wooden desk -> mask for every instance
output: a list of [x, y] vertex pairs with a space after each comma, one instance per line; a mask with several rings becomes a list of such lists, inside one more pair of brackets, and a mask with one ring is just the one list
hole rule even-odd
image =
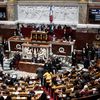
[[[27, 100], [27, 97], [22, 97], [18, 96], [16, 97], [12, 97], [12, 100]], [[32, 100], [38, 100], [33, 97], [31, 99]]]
[[22, 44], [26, 42], [31, 42], [31, 39], [29, 38], [21, 38], [18, 36], [13, 36], [9, 38], [8, 41], [8, 45], [9, 51], [22, 51]]
[[53, 41], [55, 42], [51, 42], [52, 46], [52, 50], [53, 54], [59, 55], [63, 55], [66, 56], [71, 54], [71, 52], [73, 52], [75, 41], [70, 41], [72, 42], [66, 41], [67, 42], [59, 41]]
[[66, 86], [62, 84], [63, 85], [53, 86], [52, 89], [60, 89], [66, 87]]
[[49, 58], [47, 57], [51, 54], [49, 53], [53, 53], [53, 54], [66, 57], [66, 56], [71, 54], [71, 52], [73, 52], [75, 41], [76, 40], [70, 41], [64, 41], [60, 40], [54, 41], [32, 41], [31, 38], [21, 38], [18, 36], [14, 36], [8, 39], [9, 52], [10, 51], [21, 51], [21, 53], [24, 49], [25, 48], [27, 47], [28, 48], [31, 50], [32, 49], [33, 50], [33, 54], [37, 54], [35, 53], [40, 51], [39, 48], [40, 48], [44, 51], [45, 49], [46, 53], [46, 57]]
[[12, 95], [17, 96], [17, 95], [20, 96], [25, 96], [25, 97], [29, 95], [29, 92], [25, 92], [27, 91], [23, 92], [11, 92]]
[[37, 68], [42, 67], [45, 65], [41, 63], [36, 63], [26, 62], [20, 61], [18, 65], [18, 69], [22, 71], [24, 71], [34, 73], [36, 72]]
[[12, 97], [12, 100], [27, 100], [27, 97], [21, 97], [17, 96], [19, 97]]

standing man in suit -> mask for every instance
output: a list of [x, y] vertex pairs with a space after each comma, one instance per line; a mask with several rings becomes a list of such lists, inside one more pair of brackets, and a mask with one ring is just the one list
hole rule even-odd
[[42, 67], [38, 67], [40, 68], [37, 68], [36, 73], [37, 73], [37, 77], [40, 81], [42, 86], [43, 85], [44, 85], [43, 79], [44, 69]]
[[76, 58], [76, 53], [74, 48], [74, 51], [72, 53], [72, 66], [76, 66], [77, 63]]
[[66, 31], [66, 29], [64, 29], [64, 35], [65, 39], [67, 39], [68, 42], [69, 35]]
[[85, 54], [86, 58], [89, 58], [89, 45], [90, 44], [86, 43], [85, 50]]
[[91, 47], [90, 56], [90, 60], [94, 60], [95, 58], [96, 53], [95, 48], [94, 46]]
[[88, 69], [89, 65], [90, 67], [90, 62], [89, 58], [85, 57], [84, 58], [84, 68]]
[[4, 57], [2, 52], [0, 52], [0, 62], [2, 69], [3, 67], [3, 59]]
[[82, 51], [82, 61], [84, 61], [84, 57], [86, 57], [85, 48], [83, 48]]

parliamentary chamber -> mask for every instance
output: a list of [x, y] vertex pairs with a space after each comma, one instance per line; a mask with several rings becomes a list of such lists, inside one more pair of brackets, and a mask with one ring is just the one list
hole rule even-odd
[[[91, 45], [95, 44], [95, 38], [98, 33], [99, 28], [100, 30], [100, 24], [99, 26], [100, 20], [100, 12], [99, 14], [100, 9], [98, 1], [90, 0], [48, 0], [50, 1], [42, 0], [14, 0], [2, 0], [0, 3], [0, 20], [1, 18], [0, 25], [0, 35], [3, 39], [4, 41], [8, 41], [8, 48], [6, 51], [7, 55], [13, 54], [14, 53], [18, 51], [22, 56], [23, 60], [27, 61], [28, 60], [26, 59], [31, 60], [33, 56], [38, 57], [44, 59], [48, 59], [49, 56], [53, 54], [57, 56], [62, 57], [70, 56], [74, 49], [76, 49], [81, 50], [86, 43], [88, 43]], [[60, 24], [61, 28], [65, 25], [67, 26], [67, 31], [72, 37], [72, 41], [63, 41], [62, 39], [64, 35], [64, 31], [59, 29], [58, 30], [56, 29]], [[51, 23], [50, 18], [50, 13], [53, 12], [53, 20]], [[46, 26], [50, 26], [50, 29], [47, 28], [46, 30], [42, 30], [43, 27], [48, 27]], [[56, 37], [55, 41], [53, 41], [53, 35], [54, 34]], [[54, 32], [51, 34], [53, 28], [55, 28]], [[49, 32], [48, 34], [48, 29], [51, 32], [50, 34]], [[19, 29], [21, 34], [18, 33]], [[17, 35], [15, 34], [19, 35], [21, 36], [15, 36]], [[95, 14], [98, 13], [97, 15]], [[43, 26], [42, 28], [40, 27]], [[89, 39], [87, 38], [90, 37]]]

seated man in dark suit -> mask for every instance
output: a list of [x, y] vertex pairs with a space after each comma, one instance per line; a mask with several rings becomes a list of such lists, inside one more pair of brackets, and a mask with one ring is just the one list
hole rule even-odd
[[0, 90], [0, 100], [4, 100], [4, 98], [2, 92]]
[[9, 91], [7, 91], [7, 96], [5, 100], [12, 100], [11, 96]]

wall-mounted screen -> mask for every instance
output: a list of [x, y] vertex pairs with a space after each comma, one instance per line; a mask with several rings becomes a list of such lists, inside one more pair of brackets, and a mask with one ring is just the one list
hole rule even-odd
[[100, 2], [100, 0], [92, 0], [92, 2]]
[[100, 8], [90, 8], [89, 11], [89, 22], [92, 23], [99, 23], [100, 25]]
[[6, 7], [0, 7], [0, 20], [7, 20], [7, 12]]

